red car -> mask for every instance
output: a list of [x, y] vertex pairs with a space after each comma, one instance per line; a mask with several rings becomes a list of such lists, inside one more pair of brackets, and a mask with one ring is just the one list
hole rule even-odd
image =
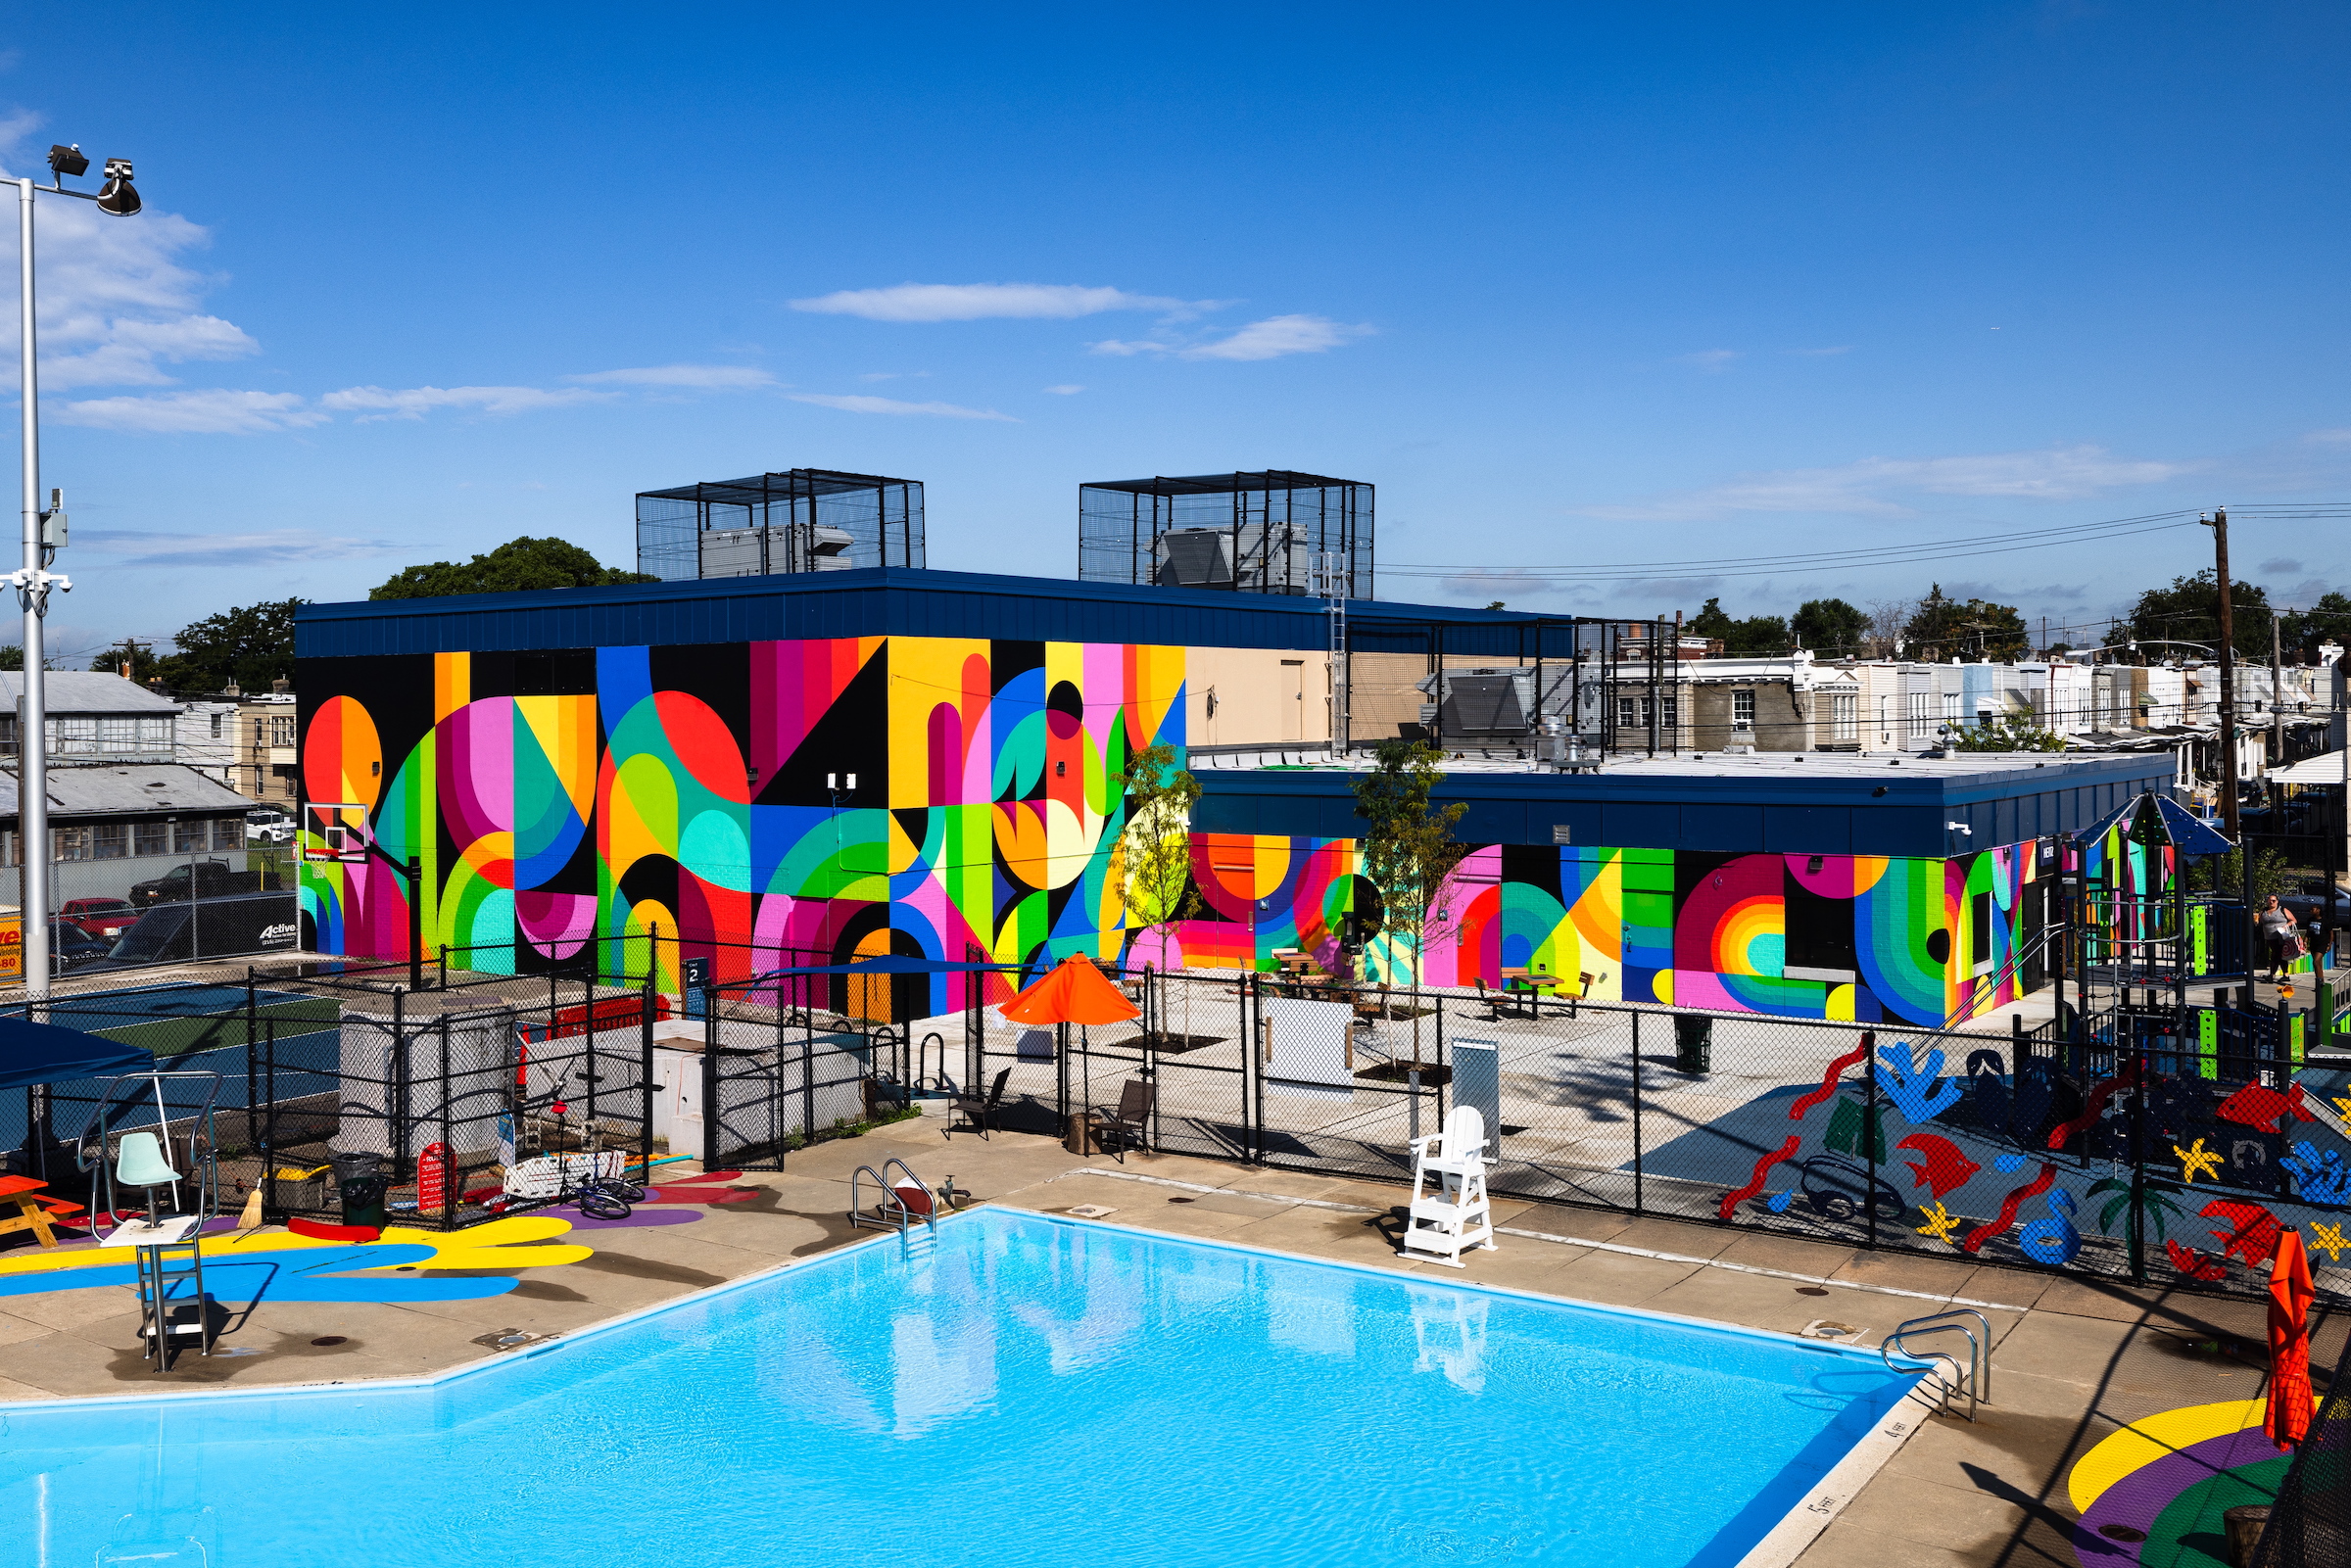
[[59, 912], [59, 920], [76, 927], [91, 936], [112, 943], [137, 922], [143, 913], [124, 898], [86, 897], [68, 900]]

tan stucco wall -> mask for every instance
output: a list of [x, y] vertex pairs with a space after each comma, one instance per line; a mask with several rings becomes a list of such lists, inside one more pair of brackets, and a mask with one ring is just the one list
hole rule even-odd
[[1186, 650], [1186, 737], [1190, 745], [1275, 744], [1286, 742], [1325, 742], [1329, 739], [1327, 654], [1302, 650], [1244, 649], [1195, 646]]

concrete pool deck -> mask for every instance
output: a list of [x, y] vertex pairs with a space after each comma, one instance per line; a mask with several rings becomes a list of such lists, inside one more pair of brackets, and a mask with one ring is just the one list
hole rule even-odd
[[[123, 1285], [0, 1298], [0, 1410], [6, 1402], [210, 1387], [246, 1388], [425, 1375], [492, 1354], [501, 1336], [560, 1334], [873, 1235], [845, 1223], [850, 1172], [895, 1155], [935, 1184], [947, 1173], [980, 1197], [1052, 1213], [1087, 1204], [1115, 1210], [1105, 1221], [1413, 1273], [1443, 1283], [1483, 1283], [1795, 1334], [1824, 1319], [1855, 1331], [1864, 1346], [1946, 1301], [1977, 1302], [1993, 1326], [1993, 1400], [1976, 1420], [1930, 1415], [1797, 1560], [1810, 1568], [2075, 1564], [2064, 1477], [2075, 1459], [2123, 1424], [2177, 1406], [2258, 1397], [2266, 1384], [2263, 1301], [2193, 1296], [1756, 1234], [1717, 1225], [1498, 1200], [1499, 1250], [1471, 1255], [1464, 1271], [1396, 1259], [1398, 1187], [1176, 1156], [1074, 1157], [1050, 1139], [1008, 1133], [946, 1136], [938, 1108], [930, 1116], [791, 1155], [789, 1171], [742, 1176], [748, 1200], [691, 1210], [692, 1222], [575, 1231], [594, 1255], [581, 1262], [521, 1270], [515, 1292], [487, 1300], [403, 1304], [264, 1303], [207, 1358], [183, 1351], [172, 1372], [155, 1375], [140, 1358], [133, 1294]], [[2342, 1349], [2351, 1312], [2314, 1316], [2314, 1373], [2322, 1389]], [[2244, 1348], [2205, 1354], [2197, 1342], [2219, 1339]]]

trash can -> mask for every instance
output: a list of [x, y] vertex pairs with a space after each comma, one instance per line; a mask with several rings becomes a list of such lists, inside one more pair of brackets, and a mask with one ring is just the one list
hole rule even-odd
[[1687, 1073], [1702, 1074], [1710, 1071], [1711, 1017], [1676, 1014], [1675, 1019], [1676, 1069]]
[[384, 1156], [371, 1152], [353, 1152], [330, 1156], [330, 1164], [339, 1195], [343, 1224], [382, 1228], [385, 1223], [385, 1198], [389, 1182], [382, 1170]]

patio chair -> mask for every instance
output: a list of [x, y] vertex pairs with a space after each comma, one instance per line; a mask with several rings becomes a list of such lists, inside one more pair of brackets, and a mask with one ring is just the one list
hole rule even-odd
[[1155, 1103], [1155, 1085], [1143, 1079], [1128, 1079], [1123, 1086], [1119, 1104], [1115, 1111], [1106, 1107], [1095, 1107], [1089, 1116], [1094, 1130], [1107, 1150], [1115, 1137], [1123, 1147], [1109, 1150], [1124, 1164], [1125, 1150], [1143, 1141]]
[[1500, 1022], [1507, 1018], [1534, 1018], [1532, 1000], [1516, 1000], [1509, 990], [1489, 988], [1481, 977], [1473, 977], [1478, 999], [1487, 1008], [1489, 1021]]
[[[976, 1093], [957, 1092], [951, 1102], [951, 1113], [963, 1117], [966, 1123], [980, 1131], [984, 1139], [987, 1139], [992, 1116], [1003, 1098], [1011, 1069], [1006, 1067], [996, 1074], [984, 1098]], [[942, 1135], [950, 1135], [957, 1128], [951, 1123]]]

